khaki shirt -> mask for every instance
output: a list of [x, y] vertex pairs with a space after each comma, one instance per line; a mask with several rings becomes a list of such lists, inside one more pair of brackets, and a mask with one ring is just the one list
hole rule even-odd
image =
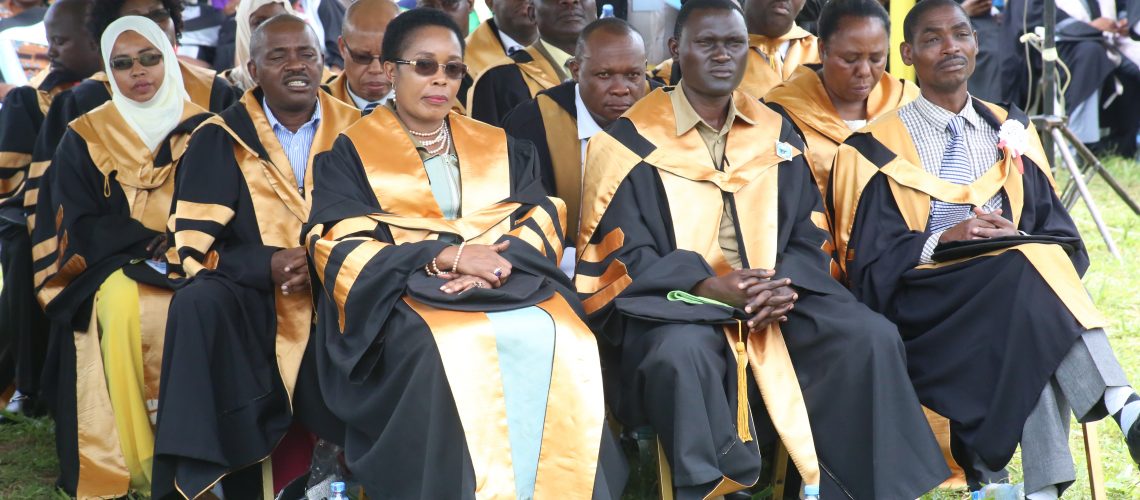
[[[728, 112], [724, 125], [719, 131], [714, 129], [699, 116], [688, 100], [680, 83], [669, 93], [676, 118], [676, 132], [679, 137], [695, 127], [710, 154], [710, 165], [719, 170], [723, 170], [727, 136], [734, 122], [738, 119], [754, 125], [752, 121], [738, 112], [734, 102], [730, 100]], [[726, 203], [719, 226], [719, 243], [727, 261], [735, 270], [742, 267], [736, 230], [730, 205]]]

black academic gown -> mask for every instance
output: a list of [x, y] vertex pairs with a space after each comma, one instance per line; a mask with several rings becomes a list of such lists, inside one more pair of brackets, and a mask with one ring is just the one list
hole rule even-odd
[[[308, 244], [313, 260], [313, 286], [318, 289], [318, 322], [315, 339], [321, 388], [331, 409], [346, 422], [345, 451], [349, 469], [363, 482], [370, 498], [428, 498], [471, 499], [478, 495], [513, 497], [515, 484], [500, 467], [510, 467], [504, 426], [482, 426], [479, 422], [506, 422], [500, 411], [503, 391], [487, 361], [496, 359], [495, 347], [475, 340], [486, 336], [487, 313], [534, 306], [546, 310], [556, 325], [556, 347], [534, 498], [619, 498], [625, 479], [623, 458], [605, 424], [597, 344], [580, 317], [579, 304], [557, 264], [562, 252], [564, 209], [558, 199], [545, 197], [536, 177], [537, 164], [531, 145], [506, 138], [502, 131], [452, 113], [449, 120], [462, 178], [462, 215], [456, 220], [445, 219], [433, 198], [422, 161], [391, 110], [383, 106], [343, 133], [330, 152], [318, 157]], [[499, 289], [476, 289], [457, 296], [440, 292], [443, 281], [422, 271], [447, 244], [436, 237], [485, 244], [510, 240], [510, 249], [502, 254], [514, 266], [509, 281]]]
[[[343, 441], [343, 429], [323, 407], [308, 346], [312, 317], [312, 299], [305, 293], [282, 295], [272, 281], [270, 263], [274, 252], [299, 245], [302, 225], [308, 217], [313, 169], [306, 169], [304, 194], [297, 192], [295, 175], [263, 111], [263, 93], [256, 88], [246, 93], [241, 102], [206, 122], [195, 133], [184, 156], [186, 164], [196, 166], [178, 178], [173, 213], [171, 271], [179, 287], [171, 303], [167, 327], [157, 428], [153, 496], [159, 499], [176, 492], [194, 499], [222, 476], [268, 457], [296, 417], [310, 430], [333, 443]], [[359, 119], [359, 111], [322, 92], [319, 96], [322, 114], [308, 158], [329, 149], [338, 133]], [[229, 488], [226, 495], [240, 494]]]
[[[923, 404], [951, 421], [951, 433], [979, 455], [991, 470], [1002, 469], [1011, 458], [1022, 434], [1022, 428], [1049, 378], [1082, 332], [1104, 324], [1079, 280], [1090, 261], [1075, 226], [1057, 196], [1037, 135], [1024, 113], [975, 100], [972, 104], [985, 121], [996, 128], [1008, 119], [1027, 127], [1030, 148], [1022, 157], [1024, 175], [1007, 153], [976, 182], [968, 186], [952, 185], [925, 172], [909, 134], [895, 111], [879, 119], [861, 133], [853, 134], [837, 152], [828, 204], [833, 216], [836, 245], [849, 286], [858, 299], [897, 324], [906, 346], [909, 374]], [[1013, 221], [1020, 230], [1032, 235], [1077, 238], [1069, 256], [1057, 245], [1021, 245], [970, 258], [958, 259], [927, 266], [918, 265], [922, 249], [929, 235], [926, 228], [931, 198], [981, 206], [999, 190], [1004, 194], [1003, 216]]]
[[540, 42], [510, 55], [510, 61], [488, 68], [478, 76], [468, 92], [464, 91], [458, 95], [468, 97], [466, 108], [469, 116], [485, 123], [500, 126], [511, 110], [535, 97], [539, 91], [552, 88], [562, 83], [560, 73], [544, 54]]
[[57, 71], [39, 75], [31, 84], [10, 91], [0, 112], [0, 266], [3, 270], [3, 285], [0, 289], [0, 386], [8, 386], [14, 377], [18, 389], [25, 395], [38, 396], [40, 375], [48, 341], [48, 322], [35, 298], [33, 290], [32, 249], [23, 203], [25, 182], [37, 134], [43, 122], [44, 114], [55, 96], [75, 83], [66, 73]]
[[[639, 102], [606, 132], [590, 140], [575, 282], [594, 329], [622, 353], [612, 408], [625, 426], [653, 426], [671, 463], [679, 498], [701, 498], [741, 489], [757, 481], [761, 465], [748, 425], [748, 400], [760, 424], [768, 416], [806, 481], [819, 480], [823, 498], [916, 498], [950, 475], [906, 376], [904, 351], [892, 324], [857, 302], [830, 274], [828, 255], [821, 250], [828, 237], [813, 221], [823, 216], [820, 196], [801, 152], [804, 146], [789, 123], [740, 91], [733, 97], [738, 110], [756, 126], [738, 119], [726, 139], [726, 172], [714, 169], [696, 129], [676, 137], [674, 110], [666, 92], [658, 89]], [[784, 323], [742, 338], [738, 319], [748, 319], [742, 311], [710, 305], [690, 305], [665, 298], [670, 291], [690, 291], [702, 280], [730, 271], [716, 236], [725, 202], [732, 207], [743, 267], [776, 269], [775, 279], [790, 278], [799, 297]], [[787, 148], [780, 156], [775, 152], [778, 142]], [[744, 362], [753, 372], [747, 383]], [[741, 397], [742, 388], [754, 395]]]
[[[153, 166], [141, 175], [117, 163], [133, 157], [150, 156], [138, 139], [125, 137], [129, 131], [125, 122], [108, 103], [70, 124], [52, 161], [59, 169], [59, 176], [52, 177], [50, 205], [41, 198], [39, 209], [54, 216], [55, 223], [38, 226], [41, 231], [52, 230], [54, 237], [45, 239], [47, 257], [37, 262], [36, 274], [43, 276], [43, 284], [36, 292], [53, 325], [58, 381], [55, 405], [56, 443], [60, 461], [60, 486], [70, 494], [82, 496], [118, 497], [126, 494], [130, 476], [117, 451], [119, 447], [98, 350], [92, 351], [87, 341], [94, 332], [93, 295], [111, 274], [122, 269], [127, 276], [140, 283], [140, 314], [149, 324], [156, 318], [165, 324], [165, 306], [169, 299], [165, 278], [141, 262], [152, 255], [145, 249], [162, 231], [169, 213], [174, 170], [191, 131], [209, 116], [203, 109], [187, 104], [183, 119], [153, 156]], [[144, 353], [144, 367], [151, 382], [151, 354]], [[158, 291], [143, 291], [142, 284], [149, 285]], [[157, 393], [158, 376], [154, 372], [153, 387]], [[144, 327], [144, 336], [155, 332]]]

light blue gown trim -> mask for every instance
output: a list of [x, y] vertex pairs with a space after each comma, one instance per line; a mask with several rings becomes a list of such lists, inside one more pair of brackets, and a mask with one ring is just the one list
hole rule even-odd
[[509, 438], [518, 499], [528, 500], [533, 498], [550, 384], [555, 344], [555, 325], [548, 313], [536, 306], [511, 311], [487, 313], [496, 336], [497, 348], [505, 398]]

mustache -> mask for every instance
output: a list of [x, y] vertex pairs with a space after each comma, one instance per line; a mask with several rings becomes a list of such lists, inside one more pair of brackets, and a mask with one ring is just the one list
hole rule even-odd
[[960, 62], [967, 65], [968, 61], [965, 56], [957, 55], [951, 55], [944, 58], [937, 63], [936, 67], [940, 67], [944, 66], [953, 62]]

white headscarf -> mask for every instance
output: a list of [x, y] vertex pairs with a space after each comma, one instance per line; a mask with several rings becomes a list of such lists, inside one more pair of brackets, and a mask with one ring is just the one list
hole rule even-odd
[[[166, 33], [150, 19], [139, 16], [125, 16], [116, 20], [109, 25], [101, 37], [101, 48], [105, 69], [111, 83], [113, 104], [135, 133], [152, 152], [180, 122], [185, 104], [189, 97], [185, 90], [178, 59]], [[110, 63], [113, 46], [121, 34], [127, 31], [134, 31], [142, 36], [162, 53], [164, 65], [164, 79], [153, 97], [145, 102], [137, 102], [125, 96], [116, 81]]]
[[235, 18], [236, 26], [236, 32], [234, 66], [230, 74], [230, 79], [232, 83], [243, 91], [253, 88], [256, 84], [248, 73], [247, 66], [250, 59], [250, 43], [252, 31], [249, 25], [250, 18], [254, 12], [263, 6], [274, 3], [282, 4], [286, 14], [297, 15], [289, 0], [241, 0], [238, 5]]

